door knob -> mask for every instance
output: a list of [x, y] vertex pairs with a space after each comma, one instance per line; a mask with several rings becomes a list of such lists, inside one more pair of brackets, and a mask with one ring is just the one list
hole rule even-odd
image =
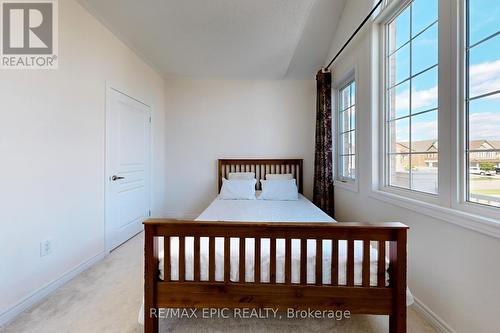
[[126, 177], [124, 177], [113, 175], [111, 178], [112, 181], [121, 180], [119, 179], [123, 179]]

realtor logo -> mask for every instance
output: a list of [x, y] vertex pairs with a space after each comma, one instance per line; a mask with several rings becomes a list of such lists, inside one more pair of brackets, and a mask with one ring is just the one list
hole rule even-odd
[[1, 10], [1, 52], [1, 62], [0, 67], [3, 69], [53, 69], [57, 68], [58, 62], [57, 51], [57, 4], [56, 0], [33, 0], [29, 1], [17, 0], [0, 0]]

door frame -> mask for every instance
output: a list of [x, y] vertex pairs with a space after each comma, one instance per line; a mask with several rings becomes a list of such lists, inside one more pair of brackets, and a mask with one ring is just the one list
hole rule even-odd
[[105, 139], [105, 145], [104, 156], [105, 160], [104, 177], [104, 189], [105, 193], [104, 204], [104, 248], [105, 254], [109, 254], [112, 250], [108, 233], [107, 225], [111, 215], [110, 204], [111, 184], [110, 179], [112, 171], [111, 168], [111, 162], [109, 158], [110, 146], [110, 132], [109, 128], [110, 120], [111, 93], [116, 92], [124, 95], [143, 105], [147, 108], [146, 112], [149, 119], [148, 134], [147, 132], [148, 139], [147, 166], [147, 180], [148, 184], [147, 195], [149, 214], [151, 217], [151, 211], [152, 175], [152, 107], [148, 104], [134, 97], [124, 89], [120, 88], [122, 86], [110, 81], [106, 81], [105, 88], [105, 117], [104, 121]]

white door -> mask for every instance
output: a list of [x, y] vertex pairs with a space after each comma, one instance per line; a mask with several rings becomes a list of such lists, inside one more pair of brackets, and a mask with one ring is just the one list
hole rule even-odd
[[107, 92], [106, 123], [106, 219], [105, 227], [106, 237], [106, 250], [110, 251], [141, 231], [143, 227], [142, 223], [150, 214], [150, 174], [149, 170], [150, 158], [150, 107], [108, 86]]

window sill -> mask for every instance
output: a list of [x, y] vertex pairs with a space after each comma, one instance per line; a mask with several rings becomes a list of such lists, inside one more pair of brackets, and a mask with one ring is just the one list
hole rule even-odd
[[500, 221], [495, 219], [489, 218], [455, 209], [439, 206], [438, 205], [409, 198], [381, 190], [372, 190], [370, 197], [393, 205], [408, 209], [417, 213], [421, 214], [469, 229], [495, 238], [500, 239]]
[[353, 192], [357, 193], [358, 191], [359, 193], [359, 187], [357, 182], [356, 181], [352, 182], [348, 182], [337, 180], [334, 181], [334, 186], [335, 188], [339, 188]]

